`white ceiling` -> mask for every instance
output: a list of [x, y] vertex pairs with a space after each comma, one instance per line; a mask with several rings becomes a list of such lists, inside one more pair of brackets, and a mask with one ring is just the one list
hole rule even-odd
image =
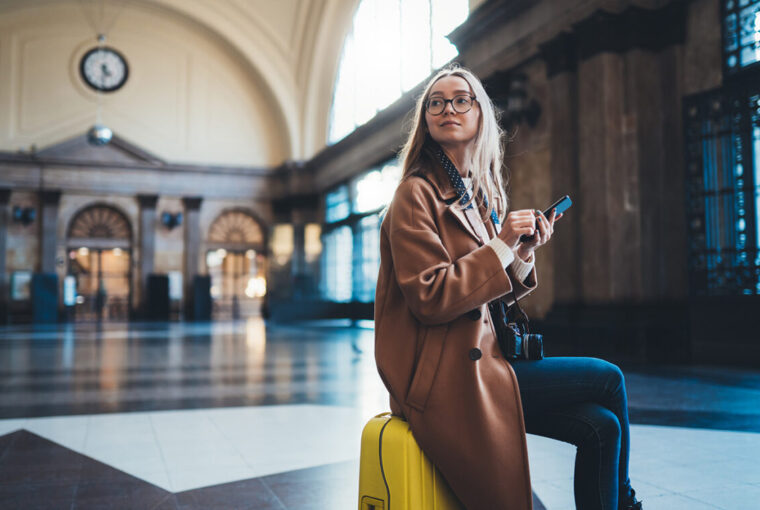
[[[106, 8], [116, 12], [119, 7], [159, 9], [197, 27], [211, 38], [220, 42], [257, 75], [268, 90], [264, 91], [274, 102], [281, 115], [277, 123], [284, 125], [291, 149], [289, 159], [300, 160], [309, 158], [321, 149], [325, 144], [333, 84], [344, 39], [349, 27], [358, 0], [0, 0], [0, 16], [7, 10], [35, 5], [42, 9], [48, 4], [69, 1], [82, 4], [83, 8], [92, 10], [105, 1]], [[113, 29], [118, 30], [118, 18]]]

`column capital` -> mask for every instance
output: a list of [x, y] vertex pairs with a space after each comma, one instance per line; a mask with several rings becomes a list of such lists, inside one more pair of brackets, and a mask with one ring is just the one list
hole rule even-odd
[[40, 190], [39, 195], [40, 199], [43, 205], [58, 205], [63, 191], [57, 190]]
[[182, 200], [184, 207], [189, 210], [199, 210], [203, 199], [202, 197], [183, 197]]
[[568, 32], [562, 32], [552, 39], [544, 43], [539, 45], [539, 51], [546, 64], [546, 73], [547, 79], [564, 72], [575, 72], [577, 67], [577, 40], [575, 34]]
[[572, 25], [573, 30], [577, 36], [579, 60], [585, 60], [604, 52], [623, 53], [636, 48], [656, 52], [670, 46], [684, 43], [686, 38], [686, 21], [688, 10], [687, 2], [671, 2], [662, 7], [653, 9], [632, 5], [620, 12], [609, 12], [600, 8], [587, 18]]
[[139, 204], [141, 208], [155, 208], [159, 197], [158, 195], [138, 194], [136, 197]]

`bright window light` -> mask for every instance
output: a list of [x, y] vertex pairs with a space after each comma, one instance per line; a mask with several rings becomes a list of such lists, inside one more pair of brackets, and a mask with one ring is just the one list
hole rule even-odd
[[385, 207], [391, 200], [400, 179], [401, 173], [401, 169], [395, 161], [387, 164], [381, 169], [371, 171], [365, 174], [355, 181], [356, 198], [354, 204], [354, 213], [362, 213], [371, 211]]
[[446, 35], [463, 22], [469, 14], [468, 0], [362, 0], [355, 13], [352, 28], [346, 38], [336, 80], [328, 139], [329, 143], [335, 143], [372, 118], [381, 110], [393, 103], [403, 93], [414, 87], [432, 73], [458, 55], [456, 48], [446, 39]]

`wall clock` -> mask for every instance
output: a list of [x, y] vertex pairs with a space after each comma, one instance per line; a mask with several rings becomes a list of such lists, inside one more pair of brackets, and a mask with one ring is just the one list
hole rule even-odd
[[82, 58], [80, 64], [80, 72], [83, 79], [88, 86], [97, 91], [104, 92], [114, 92], [123, 86], [128, 78], [129, 70], [127, 62], [119, 52], [112, 48], [104, 46], [99, 46], [89, 50]]

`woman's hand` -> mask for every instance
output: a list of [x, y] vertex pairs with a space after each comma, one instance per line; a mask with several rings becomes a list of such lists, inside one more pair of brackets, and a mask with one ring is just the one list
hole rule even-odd
[[535, 232], [536, 217], [533, 210], [527, 209], [523, 210], [513, 211], [509, 212], [505, 220], [502, 228], [499, 234], [499, 238], [513, 250], [520, 244], [519, 238], [523, 235], [532, 236]]
[[562, 217], [562, 214], [556, 215], [556, 209], [553, 209], [548, 220], [542, 212], [536, 211], [535, 222], [538, 226], [538, 230], [531, 240], [520, 243], [517, 249], [517, 254], [523, 261], [528, 261], [535, 249], [545, 244], [550, 240], [554, 230], [554, 223]]

